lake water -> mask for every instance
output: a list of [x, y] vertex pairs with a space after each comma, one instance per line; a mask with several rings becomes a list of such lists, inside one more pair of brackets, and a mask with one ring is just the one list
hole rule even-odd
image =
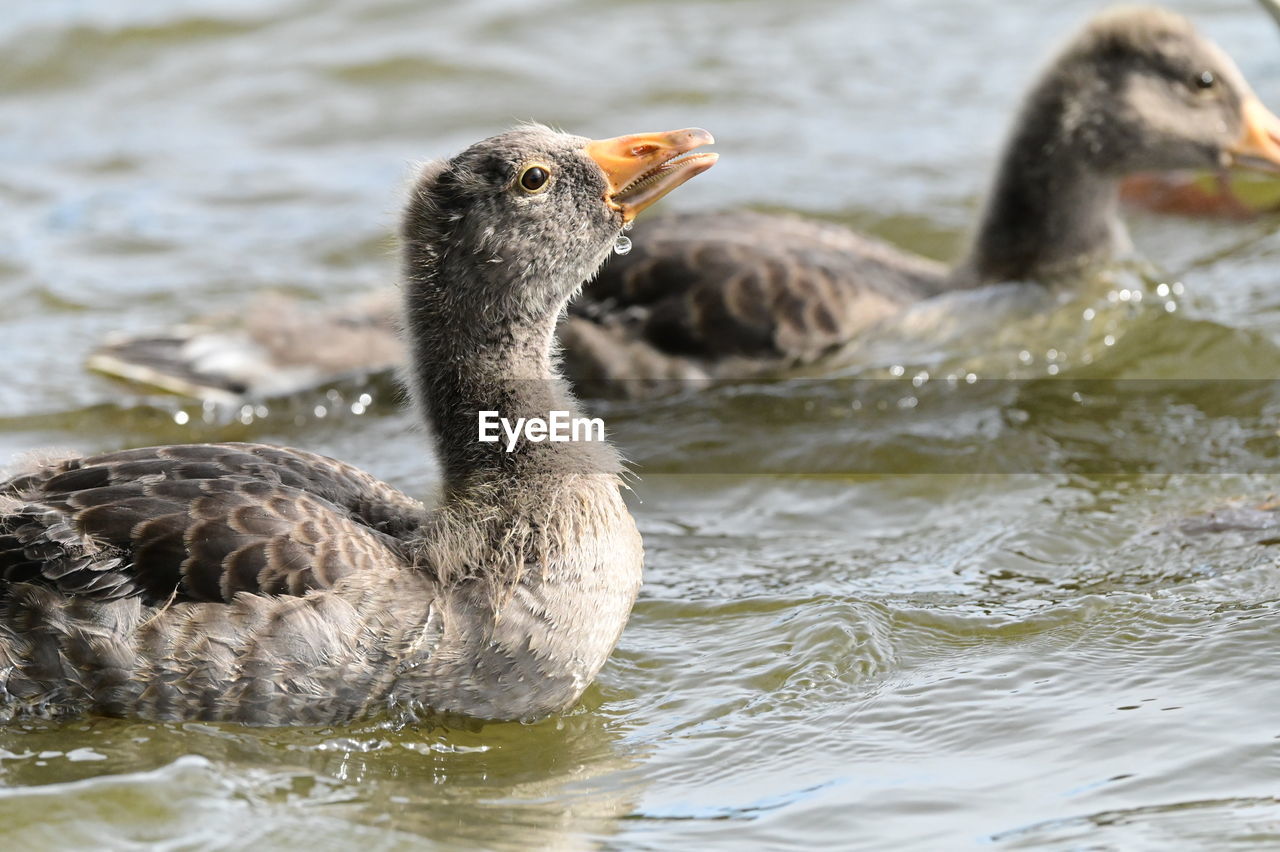
[[[7, 848], [444, 848], [607, 848], [1128, 849], [1280, 845], [1280, 586], [1271, 533], [1191, 533], [1179, 521], [1228, 502], [1260, 503], [1280, 487], [1280, 316], [1278, 221], [1200, 222], [1132, 214], [1130, 226], [1153, 269], [1121, 269], [1065, 297], [988, 310], [979, 296], [914, 316], [911, 333], [875, 341], [835, 378], [749, 383], [649, 403], [594, 405], [639, 471], [632, 505], [647, 543], [647, 583], [618, 650], [579, 708], [557, 719], [468, 730], [360, 725], [342, 729], [280, 730], [92, 719], [0, 729], [0, 833]], [[410, 166], [531, 118], [594, 137], [699, 124], [716, 133], [721, 164], [664, 202], [664, 209], [780, 208], [850, 224], [942, 258], [960, 246], [1016, 98], [1047, 52], [1095, 9], [1094, 3], [582, 0], [460, 1], [181, 0], [160, 4], [51, 0], [12, 5], [0, 19], [0, 356], [0, 459], [50, 445], [90, 451], [161, 442], [248, 439], [300, 445], [349, 460], [414, 493], [430, 494], [437, 469], [387, 383], [271, 407], [242, 422], [174, 422], [182, 402], [146, 396], [84, 371], [84, 356], [106, 332], [149, 329], [208, 312], [241, 311], [265, 290], [331, 303], [393, 280], [392, 228]], [[1280, 29], [1246, 0], [1176, 2], [1237, 59], [1265, 102], [1280, 109]], [[375, 402], [359, 416], [349, 404], [367, 390]]]

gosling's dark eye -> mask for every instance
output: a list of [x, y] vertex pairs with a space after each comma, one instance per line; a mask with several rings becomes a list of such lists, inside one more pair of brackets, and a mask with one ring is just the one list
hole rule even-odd
[[521, 188], [529, 193], [538, 193], [546, 187], [550, 178], [550, 171], [544, 166], [535, 165], [527, 168], [521, 174], [518, 182]]
[[1217, 81], [1215, 75], [1209, 71], [1204, 71], [1195, 78], [1195, 84], [1199, 89], [1206, 90], [1213, 88]]

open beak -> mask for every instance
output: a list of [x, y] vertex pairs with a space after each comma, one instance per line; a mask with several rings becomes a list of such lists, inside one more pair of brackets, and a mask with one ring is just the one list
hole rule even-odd
[[620, 212], [624, 221], [629, 222], [639, 213], [691, 178], [709, 169], [718, 160], [718, 154], [711, 152], [690, 153], [695, 149], [715, 142], [710, 133], [698, 127], [667, 132], [634, 134], [590, 142], [585, 148], [586, 154], [599, 165], [608, 180], [605, 202]]
[[1241, 138], [1227, 150], [1233, 165], [1280, 173], [1280, 119], [1254, 97], [1246, 97], [1242, 107], [1244, 129]]

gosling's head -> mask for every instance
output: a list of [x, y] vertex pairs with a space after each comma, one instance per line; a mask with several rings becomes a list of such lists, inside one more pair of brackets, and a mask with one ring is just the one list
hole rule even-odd
[[1032, 102], [1059, 99], [1060, 141], [1097, 172], [1115, 176], [1145, 170], [1242, 166], [1280, 170], [1280, 121], [1261, 104], [1230, 57], [1214, 44], [1198, 34], [1186, 18], [1156, 7], [1121, 7], [1098, 15], [1074, 38], [1052, 64], [1032, 94]]
[[694, 150], [714, 140], [701, 128], [631, 135], [595, 141], [528, 124], [475, 144], [450, 159], [430, 164], [422, 170], [401, 224], [407, 276], [425, 290], [423, 296], [500, 320], [540, 317], [558, 308], [582, 283], [592, 277], [609, 254], [625, 224], [676, 187], [714, 165], [718, 155]]

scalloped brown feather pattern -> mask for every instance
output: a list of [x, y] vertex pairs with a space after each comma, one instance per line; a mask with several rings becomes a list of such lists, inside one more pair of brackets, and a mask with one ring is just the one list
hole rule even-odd
[[636, 231], [635, 251], [625, 258], [613, 258], [573, 310], [580, 315], [599, 317], [632, 311], [637, 334], [664, 352], [703, 359], [742, 357], [779, 359], [786, 362], [809, 362], [857, 335], [861, 330], [944, 288], [947, 268], [835, 225], [783, 216], [736, 212], [714, 216], [699, 214], [666, 217]]
[[[907, 306], [947, 288], [947, 267], [835, 225], [778, 215], [738, 212], [722, 214], [690, 214], [660, 218], [636, 228], [632, 254], [611, 260], [571, 309], [573, 315], [560, 328], [567, 373], [577, 382], [588, 381], [588, 392], [606, 391], [609, 382], [637, 380], [621, 388], [624, 395], [644, 393], [647, 385], [692, 374], [715, 378], [732, 378], [816, 361]], [[581, 326], [582, 321], [596, 324], [599, 333]]]
[[331, 586], [351, 573], [408, 563], [405, 541], [421, 525], [425, 512], [422, 504], [349, 465], [308, 452], [253, 444], [219, 444], [145, 448], [63, 461], [0, 484], [0, 494], [22, 505], [0, 518], [0, 596], [16, 583], [42, 583], [64, 593], [104, 601], [134, 596], [151, 605], [170, 601], [231, 601], [238, 592], [293, 595]]

